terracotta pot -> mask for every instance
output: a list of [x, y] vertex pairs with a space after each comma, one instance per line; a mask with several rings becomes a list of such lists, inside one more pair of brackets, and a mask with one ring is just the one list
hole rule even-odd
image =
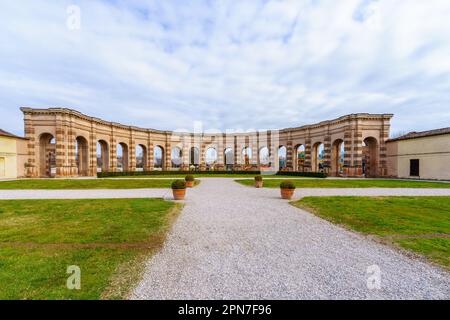
[[263, 181], [255, 181], [255, 187], [258, 188], [262, 188], [263, 186]]
[[194, 187], [194, 181], [186, 181], [186, 187], [190, 188]]
[[175, 200], [184, 200], [186, 192], [186, 189], [172, 189], [173, 193], [173, 196]]
[[286, 199], [289, 200], [293, 197], [295, 190], [296, 189], [280, 189], [281, 193], [281, 195], [282, 199]]

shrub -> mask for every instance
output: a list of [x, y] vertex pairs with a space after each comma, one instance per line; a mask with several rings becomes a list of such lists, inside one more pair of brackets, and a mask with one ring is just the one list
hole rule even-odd
[[254, 180], [255, 178], [255, 181], [263, 181], [263, 177], [260, 175], [256, 175], [258, 176], [255, 176]]
[[[127, 176], [138, 176], [147, 175], [151, 176], [166, 175], [172, 175], [189, 174], [193, 173], [191, 171], [181, 170], [155, 170], [153, 171], [136, 171], [114, 172], [100, 172], [96, 174], [98, 178], [116, 177]], [[209, 175], [222, 174], [228, 174], [232, 175], [235, 174], [245, 174], [252, 175], [259, 174], [262, 172], [253, 170], [253, 171], [238, 170], [234, 171], [217, 170], [215, 171], [196, 171], [196, 173], [201, 174]]]
[[296, 189], [295, 184], [291, 181], [287, 180], [280, 183], [280, 188], [283, 189]]
[[195, 177], [192, 175], [188, 175], [185, 177], [185, 181], [195, 181]]
[[176, 180], [172, 182], [171, 187], [171, 188], [175, 190], [186, 189], [186, 184], [185, 180]]

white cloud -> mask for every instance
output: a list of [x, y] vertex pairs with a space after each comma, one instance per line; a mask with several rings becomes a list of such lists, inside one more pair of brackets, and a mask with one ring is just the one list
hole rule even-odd
[[[214, 128], [283, 128], [323, 120], [354, 112], [391, 112], [396, 114], [393, 131], [405, 128], [417, 130], [448, 126], [450, 116], [448, 112], [450, 80], [450, 3], [446, 0], [416, 0], [268, 1], [87, 1], [5, 2], [0, 13], [0, 111], [8, 116], [0, 118], [0, 127], [18, 133], [22, 131], [21, 116], [18, 108], [23, 105], [39, 107], [65, 106], [109, 120], [162, 129], [192, 128], [194, 120], [202, 120], [205, 129]], [[81, 31], [71, 31], [66, 26], [66, 7], [73, 4], [81, 7]]]

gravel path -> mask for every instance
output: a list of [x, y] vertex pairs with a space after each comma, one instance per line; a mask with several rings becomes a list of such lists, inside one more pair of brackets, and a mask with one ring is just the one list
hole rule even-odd
[[6, 200], [11, 199], [89, 199], [112, 198], [164, 198], [171, 199], [171, 193], [170, 189], [162, 189], [152, 188], [150, 189], [93, 189], [85, 190], [87, 189], [79, 190], [0, 190], [0, 199]]
[[[175, 224], [162, 250], [147, 262], [143, 278], [132, 294], [131, 299], [364, 299], [368, 298], [379, 299], [449, 299], [450, 274], [426, 263], [408, 257], [386, 246], [379, 244], [364, 237], [331, 224], [308, 213], [293, 207], [278, 197], [278, 190], [249, 188], [227, 179], [204, 179], [199, 186], [189, 191], [183, 212]], [[341, 189], [335, 190], [315, 189], [297, 190], [297, 196], [317, 194], [389, 195], [442, 194], [440, 190], [396, 189], [383, 190], [377, 189]], [[368, 289], [367, 284], [368, 277], [367, 268], [375, 264], [381, 269], [381, 289]]]

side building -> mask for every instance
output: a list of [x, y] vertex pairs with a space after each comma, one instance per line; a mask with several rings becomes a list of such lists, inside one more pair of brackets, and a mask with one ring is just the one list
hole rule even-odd
[[450, 180], [450, 127], [446, 128], [420, 132], [412, 132], [394, 139], [386, 140], [387, 152], [387, 168], [389, 176], [401, 178], [422, 179]]
[[0, 129], [0, 179], [9, 179], [13, 178], [24, 177], [26, 172], [26, 167], [28, 159], [28, 139], [20, 137]]

